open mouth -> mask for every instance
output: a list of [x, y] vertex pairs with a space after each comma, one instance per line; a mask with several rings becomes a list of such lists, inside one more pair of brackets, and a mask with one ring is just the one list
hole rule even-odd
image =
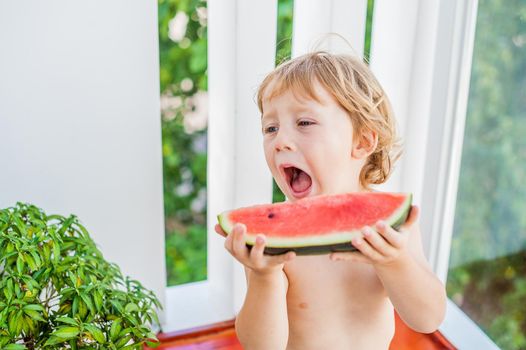
[[295, 198], [301, 198], [305, 197], [309, 194], [312, 187], [312, 180], [309, 174], [302, 170], [296, 167], [289, 165], [283, 165], [282, 168], [285, 175], [286, 182], [287, 182]]

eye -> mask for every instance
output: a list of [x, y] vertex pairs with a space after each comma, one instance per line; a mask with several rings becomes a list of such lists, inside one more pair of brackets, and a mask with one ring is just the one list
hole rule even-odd
[[315, 124], [314, 122], [307, 120], [301, 120], [299, 121], [298, 122], [298, 126], [307, 126]]
[[267, 134], [272, 133], [277, 131], [279, 129], [275, 126], [271, 126], [273, 125], [264, 127], [263, 132], [265, 134]]

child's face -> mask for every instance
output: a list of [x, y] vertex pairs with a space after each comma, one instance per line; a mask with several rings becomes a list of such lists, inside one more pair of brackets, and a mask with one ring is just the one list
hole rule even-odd
[[264, 136], [264, 151], [267, 163], [277, 184], [289, 200], [294, 201], [303, 197], [325, 194], [333, 194], [360, 190], [359, 179], [359, 173], [364, 161], [363, 157], [356, 157], [353, 151], [353, 129], [351, 120], [348, 114], [327, 91], [317, 84], [315, 90], [322, 103], [304, 98], [298, 100], [290, 90], [263, 103], [262, 129]]

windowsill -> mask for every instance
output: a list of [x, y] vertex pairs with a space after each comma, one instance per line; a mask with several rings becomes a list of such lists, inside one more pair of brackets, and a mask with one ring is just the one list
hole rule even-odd
[[456, 345], [457, 348], [462, 349], [498, 350], [499, 348], [458, 306], [448, 299], [447, 302], [446, 316], [443, 324], [439, 327], [439, 331], [452, 343]]
[[[156, 349], [183, 350], [207, 350], [218, 349], [241, 350], [242, 348], [236, 337], [234, 327], [234, 319], [222, 322], [213, 324], [206, 326], [198, 327], [180, 331], [164, 333], [157, 335], [162, 344]], [[456, 349], [439, 331], [429, 334], [423, 334], [415, 332], [409, 328], [396, 316], [396, 331], [390, 349], [397, 350], [431, 350], [436, 349], [445, 350], [452, 350]]]

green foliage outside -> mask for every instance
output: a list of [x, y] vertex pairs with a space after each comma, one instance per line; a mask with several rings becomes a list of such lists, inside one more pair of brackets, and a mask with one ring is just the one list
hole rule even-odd
[[[293, 15], [293, 0], [278, 0], [278, 15], [276, 47], [276, 57], [275, 64], [277, 65], [284, 61], [290, 59], [291, 55], [292, 37]], [[281, 191], [273, 179], [273, 202], [282, 202], [286, 200], [285, 196]]]
[[144, 288], [139, 282], [123, 276], [118, 266], [106, 261], [87, 231], [75, 216], [46, 215], [41, 209], [29, 204], [18, 203], [15, 207], [0, 210], [0, 348], [6, 350], [33, 349], [142, 349], [145, 342], [153, 346], [157, 342], [154, 334], [147, 325], [159, 324], [155, 309], [161, 306], [154, 293]]
[[162, 119], [163, 162], [167, 284], [174, 285], [206, 279], [206, 249], [207, 243], [206, 212], [206, 196], [207, 156], [206, 151], [207, 131], [206, 126], [207, 112], [207, 22], [206, 1], [198, 0], [158, 0], [159, 29], [160, 71]]
[[447, 289], [450, 297], [503, 349], [517, 350], [526, 348], [526, 156], [526, 0], [480, 0], [479, 4], [470, 91], [457, 200], [457, 204]]
[[366, 25], [364, 45], [364, 61], [368, 63], [370, 60], [371, 41], [372, 33], [373, 18], [374, 8], [374, 0], [368, 0], [367, 3], [367, 10]]
[[479, 324], [486, 333], [503, 349], [525, 349], [526, 342], [525, 335], [526, 321], [525, 317], [526, 289], [526, 251], [522, 251], [491, 260], [478, 260], [450, 270], [448, 277], [448, 293], [453, 300], [462, 307], [463, 311]]
[[278, 17], [277, 26], [276, 49], [276, 57], [275, 64], [277, 65], [291, 57], [292, 37], [293, 13], [293, 0], [278, 0]]

